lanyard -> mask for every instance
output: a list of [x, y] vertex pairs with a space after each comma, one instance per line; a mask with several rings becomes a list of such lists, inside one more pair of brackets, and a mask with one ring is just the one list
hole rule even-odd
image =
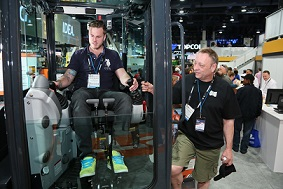
[[100, 57], [100, 60], [96, 68], [95, 67], [93, 60], [93, 56], [92, 58], [91, 54], [88, 54], [89, 58], [88, 56], [88, 61], [89, 65], [91, 65], [94, 71], [94, 74], [97, 74], [100, 70], [105, 58], [104, 55]]
[[265, 90], [268, 84], [271, 79], [270, 77], [266, 83], [265, 81], [265, 85], [263, 90]]
[[[211, 82], [207, 89], [202, 98], [200, 98], [200, 90], [199, 79], [196, 79], [194, 83], [195, 84], [196, 83], [197, 83], [198, 89], [199, 104], [198, 105], [196, 108], [196, 109], [200, 107], [200, 116], [201, 118], [201, 114], [203, 105], [207, 98], [210, 91], [211, 91], [212, 85], [214, 81], [214, 78]], [[192, 88], [192, 90], [191, 88], [190, 94], [188, 98], [188, 105], [190, 101], [192, 96], [192, 93], [194, 89], [194, 84]]]
[[200, 98], [200, 89], [199, 80], [197, 80], [198, 91], [198, 95], [200, 103], [199, 103], [198, 107], [200, 107], [200, 116], [201, 118], [201, 114], [203, 105], [207, 98], [210, 91], [211, 91], [212, 85], [214, 81], [214, 79], [213, 79], [210, 84], [203, 96], [204, 97]]

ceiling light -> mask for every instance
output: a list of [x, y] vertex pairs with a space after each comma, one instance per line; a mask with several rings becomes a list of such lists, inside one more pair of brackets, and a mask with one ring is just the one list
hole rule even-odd
[[180, 10], [179, 12], [180, 14], [184, 14], [184, 10]]
[[259, 34], [260, 32], [261, 31], [257, 30], [256, 33]]
[[226, 28], [226, 24], [224, 23], [223, 22], [222, 28]]
[[186, 0], [180, 0], [182, 2]]
[[246, 11], [246, 6], [242, 6], [241, 12], [246, 12], [247, 10]]
[[234, 20], [233, 16], [231, 16], [230, 21], [233, 22]]
[[179, 22], [183, 22], [183, 20], [181, 16]]

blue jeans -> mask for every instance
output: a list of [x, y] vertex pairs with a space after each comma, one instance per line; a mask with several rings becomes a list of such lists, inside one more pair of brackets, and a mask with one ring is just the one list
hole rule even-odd
[[249, 145], [250, 134], [253, 127], [255, 123], [255, 119], [248, 120], [244, 120], [241, 118], [237, 118], [235, 119], [234, 128], [234, 133], [233, 144], [233, 148], [236, 152], [237, 151], [239, 150], [240, 138], [240, 133], [243, 126], [243, 136], [241, 141], [240, 150], [240, 151], [244, 153], [248, 151], [247, 150]]
[[83, 153], [80, 155], [82, 158], [89, 154], [92, 154], [92, 140], [91, 136], [93, 129], [91, 114], [91, 105], [87, 104], [85, 100], [90, 99], [99, 98], [101, 103], [99, 104], [99, 108], [105, 109], [104, 108], [102, 101], [103, 98], [115, 98], [115, 102], [111, 105], [107, 106], [109, 110], [113, 110], [116, 115], [120, 115], [115, 118], [114, 126], [120, 126], [124, 128], [128, 128], [131, 120], [132, 106], [132, 100], [130, 96], [123, 92], [109, 91], [105, 91], [97, 89], [80, 88], [73, 93], [71, 100], [71, 104], [74, 124], [74, 128], [76, 135], [77, 143], [79, 150]]

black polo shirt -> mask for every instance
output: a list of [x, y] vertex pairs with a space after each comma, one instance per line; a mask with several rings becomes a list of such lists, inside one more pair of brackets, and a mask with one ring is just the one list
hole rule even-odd
[[116, 51], [106, 48], [104, 48], [103, 53], [102, 53], [97, 57], [92, 53], [89, 51], [88, 47], [84, 48], [76, 51], [72, 56], [68, 68], [77, 71], [77, 74], [74, 81], [74, 90], [75, 90], [82, 87], [87, 87], [88, 79], [88, 74], [95, 73], [99, 72], [100, 76], [100, 88], [103, 89], [107, 89], [112, 90], [116, 88], [113, 82], [115, 74], [115, 71], [120, 68], [123, 68], [123, 65], [119, 55]]
[[[198, 88], [195, 76], [194, 74], [190, 74], [185, 77], [186, 95], [186, 101], [187, 101], [194, 84], [194, 89], [192, 92], [191, 100], [189, 101], [189, 105], [195, 110], [191, 117], [188, 121], [186, 120], [181, 124], [179, 124], [179, 128], [194, 144], [196, 148], [201, 150], [212, 149], [216, 149], [222, 147], [224, 144], [223, 136], [224, 138], [223, 127], [223, 119], [234, 119], [241, 115], [240, 109], [234, 92], [229, 84], [218, 76], [215, 76], [211, 87], [211, 91], [208, 95], [202, 107], [202, 117], [205, 117], [205, 127], [204, 132], [196, 131], [195, 129], [196, 119], [200, 117], [200, 108], [197, 107], [200, 101], [199, 98]], [[179, 81], [173, 88], [173, 104], [181, 104], [181, 95], [182, 91], [181, 82]], [[200, 97], [202, 97], [211, 83], [212, 82], [203, 82], [199, 80]]]

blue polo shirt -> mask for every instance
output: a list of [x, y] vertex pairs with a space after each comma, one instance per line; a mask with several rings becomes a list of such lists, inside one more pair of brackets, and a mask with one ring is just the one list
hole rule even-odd
[[89, 46], [85, 47], [85, 48], [78, 50], [72, 55], [68, 69], [76, 70], [77, 74], [74, 81], [74, 91], [82, 87], [87, 87], [88, 79], [88, 74], [93, 74], [99, 72], [100, 76], [100, 89], [114, 90], [114, 85], [113, 80], [115, 76], [115, 71], [120, 68], [123, 68], [123, 65], [119, 55], [116, 51], [109, 49], [105, 47], [102, 53], [96, 58], [96, 55], [89, 51]]

